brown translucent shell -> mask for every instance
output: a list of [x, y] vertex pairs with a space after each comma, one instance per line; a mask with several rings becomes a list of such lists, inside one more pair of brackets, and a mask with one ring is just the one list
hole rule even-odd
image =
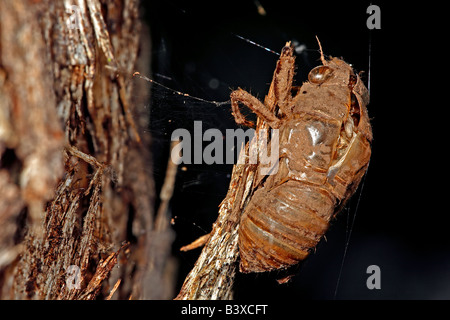
[[327, 66], [318, 66], [314, 68], [309, 72], [308, 77], [309, 82], [316, 84], [321, 84], [328, 80], [331, 76], [333, 72], [333, 69]]

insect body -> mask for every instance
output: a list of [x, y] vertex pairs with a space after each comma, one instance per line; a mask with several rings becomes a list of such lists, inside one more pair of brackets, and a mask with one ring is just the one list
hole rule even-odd
[[292, 86], [295, 63], [292, 46], [287, 42], [277, 64], [269, 91], [263, 103], [241, 88], [230, 93], [234, 117], [238, 124], [250, 124], [239, 111], [239, 103], [245, 105], [258, 115], [259, 119], [273, 129], [279, 130], [279, 161], [276, 173], [253, 180], [252, 193], [240, 219], [239, 234], [240, 268], [241, 272], [261, 272], [288, 267], [304, 259], [317, 244], [328, 228], [330, 221], [340, 210], [355, 191], [368, 165], [371, 153], [372, 132], [366, 108], [368, 101], [368, 93], [359, 76], [354, 73], [350, 65], [335, 57], [327, 61], [321, 53], [322, 65], [311, 70], [308, 79], [294, 95]]

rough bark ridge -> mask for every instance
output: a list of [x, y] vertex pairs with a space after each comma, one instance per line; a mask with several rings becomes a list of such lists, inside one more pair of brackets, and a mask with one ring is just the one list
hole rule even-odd
[[[172, 235], [166, 228], [155, 230], [153, 210], [154, 191], [149, 150], [150, 136], [138, 134], [147, 126], [148, 118], [143, 101], [130, 103], [137, 84], [130, 77], [136, 69], [149, 73], [149, 64], [137, 65], [139, 49], [149, 55], [148, 41], [142, 41], [137, 0], [20, 1], [6, 0], [0, 2], [0, 194], [0, 299], [89, 299], [110, 297], [117, 298], [169, 298], [172, 292], [162, 292], [171, 285], [157, 285], [165, 278], [163, 274]], [[158, 247], [153, 245], [155, 237], [159, 240]]]

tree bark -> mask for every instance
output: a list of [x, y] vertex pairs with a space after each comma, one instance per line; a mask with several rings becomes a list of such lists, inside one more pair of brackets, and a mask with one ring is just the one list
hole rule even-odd
[[156, 228], [154, 221], [154, 187], [151, 173], [150, 136], [142, 133], [148, 126], [149, 116], [144, 107], [145, 102], [130, 99], [148, 90], [148, 83], [133, 80], [131, 76], [136, 69], [143, 73], [149, 73], [150, 45], [138, 16], [138, 0], [19, 1], [5, 0], [0, 2], [0, 227], [0, 299], [96, 299], [100, 298], [125, 299], [171, 298], [172, 279], [164, 274], [173, 235], [168, 228]]

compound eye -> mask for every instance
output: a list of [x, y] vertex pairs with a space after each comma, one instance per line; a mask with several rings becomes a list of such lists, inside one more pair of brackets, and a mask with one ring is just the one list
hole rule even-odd
[[312, 83], [317, 84], [321, 84], [328, 80], [331, 76], [334, 70], [329, 67], [325, 66], [320, 66], [313, 68], [310, 72], [307, 79]]

